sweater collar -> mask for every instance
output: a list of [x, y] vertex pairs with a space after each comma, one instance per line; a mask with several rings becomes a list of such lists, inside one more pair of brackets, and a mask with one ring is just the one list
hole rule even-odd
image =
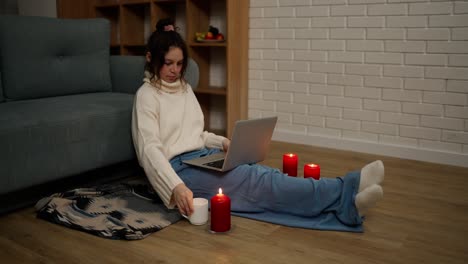
[[146, 82], [150, 84], [157, 89], [167, 93], [177, 93], [183, 91], [185, 91], [186, 87], [179, 78], [175, 83], [169, 83], [161, 79], [157, 79], [155, 78], [151, 79], [151, 74], [147, 71], [145, 71], [145, 75], [144, 82]]

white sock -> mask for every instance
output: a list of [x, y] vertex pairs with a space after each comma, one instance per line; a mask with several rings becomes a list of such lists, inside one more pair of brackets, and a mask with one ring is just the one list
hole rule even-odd
[[373, 184], [367, 188], [357, 194], [355, 200], [355, 204], [361, 217], [365, 215], [370, 208], [374, 207], [379, 200], [383, 198], [383, 190], [381, 186], [376, 184]]
[[360, 182], [358, 192], [362, 191], [368, 187], [374, 184], [379, 184], [379, 185], [383, 182], [384, 178], [384, 166], [382, 161], [381, 160], [377, 160], [364, 166], [361, 171]]

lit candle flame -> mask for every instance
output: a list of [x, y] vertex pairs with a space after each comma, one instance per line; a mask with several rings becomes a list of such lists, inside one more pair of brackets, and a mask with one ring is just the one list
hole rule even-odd
[[223, 189], [219, 188], [219, 194], [222, 194], [222, 190]]
[[292, 153], [286, 154], [290, 157], [293, 157], [295, 155]]
[[308, 164], [309, 167], [317, 167], [317, 165], [315, 164]]

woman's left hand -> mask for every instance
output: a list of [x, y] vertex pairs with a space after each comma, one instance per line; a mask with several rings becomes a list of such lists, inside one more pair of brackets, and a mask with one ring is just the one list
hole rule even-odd
[[230, 140], [226, 138], [227, 139], [225, 139], [222, 141], [223, 149], [224, 152], [227, 152], [229, 148], [231, 140], [230, 142]]

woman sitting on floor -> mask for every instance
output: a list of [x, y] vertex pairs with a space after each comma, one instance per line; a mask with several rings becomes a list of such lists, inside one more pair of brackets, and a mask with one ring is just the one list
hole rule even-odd
[[376, 161], [367, 165], [359, 171], [349, 173], [344, 177], [315, 179], [290, 177], [276, 169], [260, 165], [241, 165], [228, 172], [217, 172], [186, 165], [181, 161], [229, 149], [230, 139], [204, 131], [204, 117], [200, 106], [191, 87], [184, 79], [188, 56], [186, 44], [178, 32], [163, 27], [153, 33], [148, 39], [144, 83], [136, 93], [133, 112], [132, 133], [138, 159], [153, 187], [169, 209], [177, 207], [181, 214], [190, 215], [193, 211], [193, 197], [211, 198], [221, 185], [231, 199], [231, 211], [234, 215], [291, 226], [327, 230], [362, 231], [363, 215], [383, 197], [383, 191], [380, 185], [384, 178], [384, 167], [382, 161]]

